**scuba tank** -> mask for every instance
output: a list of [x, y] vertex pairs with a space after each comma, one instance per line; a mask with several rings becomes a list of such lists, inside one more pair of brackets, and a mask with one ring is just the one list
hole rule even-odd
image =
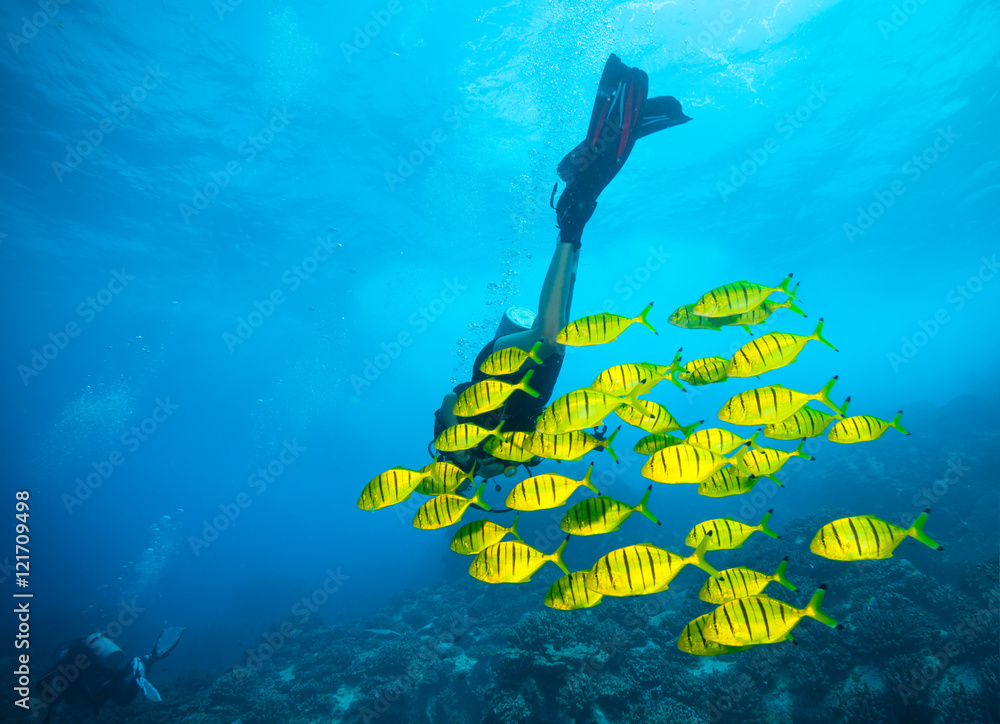
[[98, 631], [86, 637], [85, 641], [89, 656], [96, 661], [103, 669], [117, 670], [123, 664], [125, 657], [124, 651], [118, 647], [115, 643]]
[[534, 323], [536, 315], [534, 312], [523, 307], [511, 306], [506, 309], [498, 325], [494, 338], [495, 339], [515, 333], [525, 331], [531, 328]]

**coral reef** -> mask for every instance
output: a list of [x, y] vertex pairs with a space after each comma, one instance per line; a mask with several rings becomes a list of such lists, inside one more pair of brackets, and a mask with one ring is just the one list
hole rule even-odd
[[[697, 722], [800, 724], [852, 722], [925, 724], [1000, 721], [1000, 618], [997, 614], [998, 566], [994, 559], [939, 569], [900, 558], [844, 564], [805, 556], [809, 531], [846, 512], [829, 509], [789, 522], [780, 543], [745, 546], [739, 564], [770, 572], [784, 554], [792, 556], [788, 575], [799, 590], [769, 589], [769, 594], [800, 607], [822, 581], [831, 585], [823, 608], [844, 625], [838, 631], [806, 618], [794, 631], [795, 639], [716, 657], [692, 657], [677, 650], [677, 637], [684, 624], [712, 608], [682, 585], [661, 594], [630, 599], [607, 598], [598, 608], [571, 612], [549, 610], [539, 605], [544, 586], [484, 586], [466, 579], [445, 579], [434, 588], [411, 591], [359, 621], [311, 625], [254, 668], [185, 676], [162, 686], [163, 704], [138, 701], [128, 708], [110, 706], [101, 711], [102, 721], [195, 724], [340, 723], [379, 724], [460, 721], [506, 724], [549, 722], [556, 724], [685, 724]], [[56, 708], [52, 724], [78, 720], [70, 709]]]

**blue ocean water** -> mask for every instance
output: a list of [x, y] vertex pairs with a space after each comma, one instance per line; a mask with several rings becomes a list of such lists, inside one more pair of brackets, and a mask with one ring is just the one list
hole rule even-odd
[[[491, 626], [511, 626], [539, 611], [556, 569], [548, 565], [515, 595], [473, 580], [448, 545], [454, 530], [415, 531], [412, 502], [372, 513], [357, 510], [359, 491], [380, 471], [427, 464], [435, 410], [451, 387], [470, 378], [473, 360], [509, 305], [534, 308], [557, 235], [549, 200], [557, 164], [585, 132], [601, 67], [610, 52], [649, 74], [651, 95], [674, 95], [693, 121], [639, 140], [628, 164], [602, 195], [584, 235], [572, 316], [609, 312], [635, 317], [651, 300], [657, 335], [636, 325], [612, 344], [568, 350], [555, 395], [583, 387], [613, 363], [731, 355], [750, 338], [743, 329], [683, 330], [666, 323], [671, 311], [716, 286], [742, 279], [773, 285], [793, 271], [806, 320], [784, 309], [758, 330], [810, 334], [820, 316], [838, 352], [811, 342], [796, 363], [760, 381], [813, 393], [836, 374], [835, 399], [852, 396], [851, 412], [889, 419], [902, 408], [909, 438], [890, 430], [877, 442], [842, 447], [819, 437], [806, 448], [816, 461], [789, 466], [783, 490], [767, 482], [751, 495], [709, 500], [687, 486], [657, 486], [649, 502], [662, 527], [637, 515], [612, 537], [569, 542], [566, 564], [580, 571], [613, 547], [648, 541], [680, 552], [694, 523], [727, 515], [754, 525], [768, 508], [781, 541], [754, 537], [745, 547], [771, 569], [786, 554], [800, 570], [815, 562], [793, 525], [829, 508], [899, 523], [932, 506], [927, 532], [946, 548], [940, 553], [906, 539], [898, 554], [937, 585], [959, 587], [979, 565], [994, 565], [981, 590], [996, 590], [999, 336], [997, 61], [1000, 7], [990, 2], [571, 3], [560, 0], [481, 6], [462, 3], [170, 1], [147, 4], [13, 0], [1, 7], [0, 275], [7, 314], [1, 349], [5, 499], [14, 516], [16, 490], [30, 493], [31, 667], [34, 676], [48, 668], [59, 643], [101, 628], [132, 653], [146, 652], [164, 625], [188, 627], [179, 648], [151, 674], [169, 706], [196, 697], [192, 676], [216, 677], [248, 664], [277, 625], [362, 623], [377, 612], [386, 620], [440, 590], [444, 616], [475, 597]], [[621, 465], [602, 453], [540, 470], [581, 478], [592, 459], [601, 492], [636, 502], [648, 484], [631, 447], [643, 433], [625, 426], [617, 443]], [[649, 395], [682, 422], [713, 424], [725, 399], [758, 383], [732, 380], [682, 392], [664, 382]], [[850, 579], [845, 563], [825, 568], [829, 611], [839, 617], [880, 595]], [[857, 629], [834, 632], [807, 620], [799, 647], [824, 648], [833, 637], [855, 637], [851, 655], [878, 668], [886, 661], [866, 654]], [[552, 515], [538, 512], [518, 523], [525, 542], [553, 551]], [[931, 695], [890, 721], [955, 721]], [[569, 715], [549, 699], [508, 691], [541, 722]], [[204, 721], [293, 720], [232, 707]], [[941, 613], [939, 631], [954, 623], [955, 599], [943, 592], [927, 606]], [[710, 673], [706, 702], [731, 691], [736, 674]], [[676, 581], [693, 606], [704, 574], [688, 569]], [[2, 555], [5, 590], [15, 593], [13, 532]], [[486, 498], [498, 506], [521, 475], [487, 484]], [[689, 619], [677, 613], [660, 622], [668, 644]], [[486, 653], [464, 648], [487, 688]], [[970, 653], [947, 671], [987, 667]], [[344, 705], [345, 720], [363, 720], [358, 702]], [[803, 703], [770, 696], [786, 714]], [[811, 583], [787, 600], [804, 607]], [[987, 705], [968, 720], [997, 721]], [[672, 643], [661, 655], [685, 662]], [[934, 652], [944, 641], [914, 641]], [[741, 565], [718, 552], [716, 565]]]

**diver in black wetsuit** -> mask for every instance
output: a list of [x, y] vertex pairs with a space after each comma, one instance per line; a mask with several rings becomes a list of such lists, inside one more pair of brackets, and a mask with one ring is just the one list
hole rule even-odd
[[95, 633], [83, 638], [70, 641], [61, 648], [58, 661], [37, 683], [36, 690], [42, 706], [48, 710], [43, 720], [48, 722], [55, 704], [62, 700], [88, 703], [94, 715], [109, 698], [122, 706], [129, 705], [140, 692], [148, 699], [157, 702], [162, 700], [154, 686], [145, 677], [154, 663], [167, 656], [178, 643], [185, 629], [181, 627], [170, 627], [161, 631], [151, 652], [145, 656], [128, 659], [120, 648], [101, 633]]
[[[505, 431], [534, 432], [536, 421], [551, 397], [564, 357], [564, 346], [555, 341], [560, 330], [568, 324], [584, 226], [594, 212], [598, 196], [623, 166], [638, 138], [689, 121], [676, 98], [666, 96], [647, 99], [648, 77], [644, 71], [626, 66], [614, 53], [606, 63], [600, 82], [586, 138], [560, 162], [557, 171], [566, 186], [555, 207], [559, 232], [556, 249], [549, 266], [540, 295], [538, 312], [530, 328], [522, 327], [511, 333], [505, 333], [502, 321], [495, 338], [481, 350], [474, 363], [472, 381], [458, 385], [444, 397], [441, 407], [435, 413], [435, 439], [445, 427], [467, 421], [492, 430], [503, 419]], [[530, 385], [539, 393], [537, 399], [519, 390], [511, 395], [502, 408], [472, 417], [456, 417], [452, 410], [458, 396], [469, 386], [488, 377], [479, 370], [482, 362], [494, 351], [514, 346], [528, 352], [537, 341], [543, 342], [537, 353], [542, 360], [542, 365], [529, 361], [514, 374], [497, 376], [499, 380], [517, 383], [528, 369], [535, 369]], [[487, 455], [480, 446], [471, 450], [438, 454], [437, 459], [448, 459], [468, 471], [473, 461], [477, 461], [476, 474], [486, 479], [500, 473], [509, 464]]]

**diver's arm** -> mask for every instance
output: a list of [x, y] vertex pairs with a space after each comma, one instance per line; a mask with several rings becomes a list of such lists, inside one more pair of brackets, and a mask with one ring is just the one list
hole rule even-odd
[[569, 322], [569, 311], [579, 258], [579, 249], [568, 243], [557, 243], [556, 248], [547, 271], [540, 294], [537, 316], [531, 329], [505, 336], [496, 340], [493, 347], [494, 351], [514, 346], [528, 352], [537, 341], [543, 341], [537, 354], [543, 359], [556, 352], [562, 353], [565, 347], [555, 341], [558, 334]]

